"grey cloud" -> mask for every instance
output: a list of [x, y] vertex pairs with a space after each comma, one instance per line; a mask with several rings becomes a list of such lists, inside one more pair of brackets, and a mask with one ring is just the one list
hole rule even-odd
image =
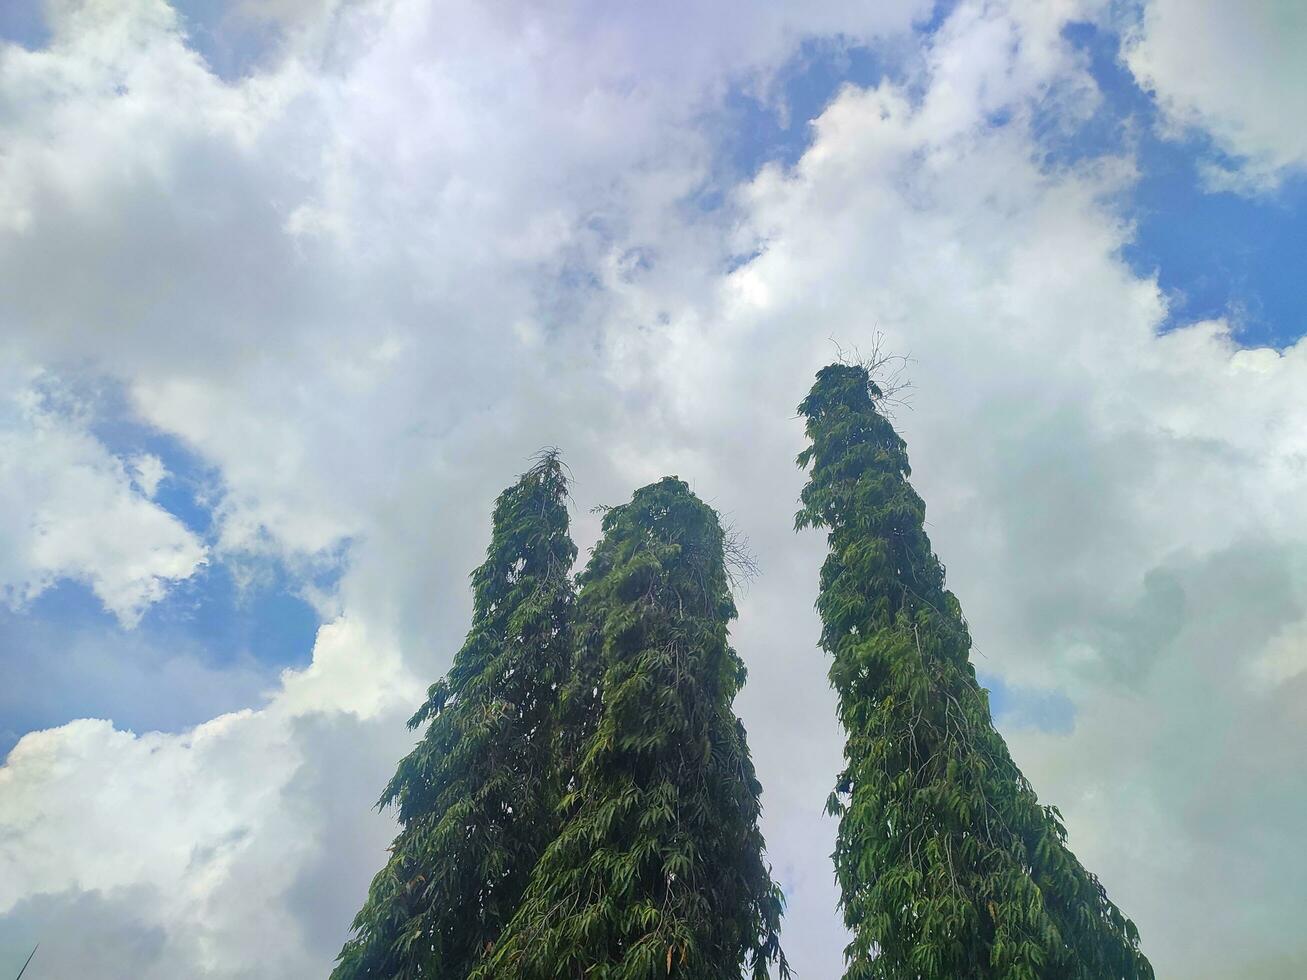
[[[133, 913], [145, 886], [106, 893], [71, 891], [33, 897], [18, 904], [0, 920], [0, 964], [15, 975], [33, 948], [39, 946], [26, 975], [33, 977], [103, 977], [107, 980], [128, 980], [132, 978], [160, 978], [168, 976], [168, 938], [164, 929]], [[173, 957], [170, 968], [186, 971], [186, 959]]]
[[306, 945], [331, 959], [338, 952], [355, 913], [361, 905], [372, 877], [385, 862], [396, 829], [391, 813], [378, 814], [373, 806], [398, 760], [397, 748], [404, 752], [417, 736], [391, 737], [402, 729], [401, 718], [390, 716], [383, 721], [395, 729], [387, 737], [378, 738], [377, 722], [365, 723], [349, 717], [338, 719], [307, 718], [298, 725], [294, 736], [312, 746], [328, 764], [302, 768], [287, 788], [288, 805], [301, 815], [305, 826], [316, 834], [316, 854], [300, 870], [284, 899], [304, 932]]

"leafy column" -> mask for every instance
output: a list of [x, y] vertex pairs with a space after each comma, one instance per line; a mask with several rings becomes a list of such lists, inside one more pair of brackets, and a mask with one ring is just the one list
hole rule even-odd
[[760, 789], [749, 754], [744, 729], [730, 706], [746, 675], [741, 662], [728, 643], [728, 623], [736, 614], [723, 557], [724, 535], [717, 516], [678, 479], [670, 477], [637, 491], [629, 504], [606, 511], [601, 539], [582, 577], [578, 611], [586, 632], [579, 671], [568, 701], [581, 709], [581, 740], [563, 827], [539, 863], [520, 910], [478, 978], [501, 980], [723, 980], [740, 977], [745, 967], [762, 979], [773, 961], [788, 975], [777, 937], [782, 900], [763, 860], [763, 840], [758, 827]]
[[944, 586], [944, 572], [924, 530], [924, 503], [910, 485], [906, 445], [877, 407], [880, 390], [861, 366], [838, 364], [824, 368], [801, 406], [810, 442], [797, 461], [811, 471], [795, 526], [827, 528], [830, 551], [820, 578], [821, 646], [834, 657], [830, 673], [846, 735], [845, 766], [827, 807], [840, 821], [834, 857], [846, 923], [854, 935], [846, 951], [846, 980], [960, 980], [986, 978], [1069, 980], [1140, 980], [1154, 976], [1133, 926], [1066, 846], [1066, 832], [1056, 808], [1041, 806], [992, 723], [988, 702], [969, 661], [971, 641], [958, 601]]
[[558, 694], [570, 671], [574, 590], [569, 574], [577, 553], [569, 534], [566, 476], [556, 453], [547, 453], [495, 502], [491, 543], [484, 563], [473, 572], [474, 608], [472, 625], [447, 677], [431, 687], [426, 701], [409, 722], [411, 728], [428, 725], [422, 740], [400, 763], [379, 804], [396, 806], [401, 827], [386, 866], [377, 874], [332, 976], [334, 980], [361, 978], [465, 980], [514, 914], [534, 864], [555, 832], [560, 777], [553, 758]]

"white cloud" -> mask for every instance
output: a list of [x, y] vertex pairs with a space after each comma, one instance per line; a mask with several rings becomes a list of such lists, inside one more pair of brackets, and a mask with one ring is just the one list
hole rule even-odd
[[[578, 538], [597, 533], [588, 504], [623, 500], [637, 482], [678, 471], [749, 536], [765, 573], [742, 597], [736, 642], [752, 673], [740, 703], [764, 785], [770, 855], [790, 894], [786, 945], [805, 976], [837, 976], [842, 944], [828, 859], [833, 828], [820, 814], [841, 750], [811, 607], [823, 542], [788, 530], [802, 478], [791, 462], [803, 439], [792, 411], [837, 341], [864, 345], [877, 326], [914, 357], [914, 409], [901, 415], [938, 547], [975, 630], [980, 668], [1025, 686], [1062, 688], [1078, 707], [1071, 734], [1014, 733], [1014, 747], [1036, 786], [1068, 814], [1075, 848], [1138, 923], [1161, 975], [1252, 976], [1303, 955], [1291, 915], [1307, 873], [1287, 833], [1307, 797], [1287, 752], [1302, 741], [1301, 677], [1278, 652], [1302, 622], [1307, 349], [1239, 351], [1220, 322], [1157, 336], [1165, 301], [1118, 259], [1130, 230], [1111, 205], [1133, 172], [1128, 159], [1042, 172], [1027, 122], [1037, 104], [1083, 119], [1098, 95], [1060, 28], [1102, 4], [960, 4], [903, 85], [846, 91], [814, 127], [815, 144], [792, 172], [769, 168], [709, 215], [682, 201], [713, 174], [712, 109], [730, 82], [761, 86], [806, 34], [894, 32], [925, 6], [783, 7], [595, 8], [349, 5], [320, 20], [299, 13], [278, 65], [235, 85], [218, 81], [186, 50], [161, 4], [68, 6], [50, 52], [2, 54], [7, 231], [0, 233], [0, 303], [27, 356], [55, 365], [84, 360], [122, 380], [143, 418], [181, 439], [222, 473], [221, 548], [311, 553], [350, 539], [349, 564], [309, 669], [287, 674], [266, 705], [172, 735], [126, 733], [90, 720], [27, 736], [0, 771], [1, 879], [13, 937], [81, 910], [104, 936], [136, 928], [142, 941], [96, 969], [109, 976], [305, 976], [324, 973], [389, 832], [366, 808], [411, 738], [400, 721], [461, 640], [468, 609], [466, 574], [483, 548], [492, 497], [538, 446], [560, 443], [577, 477]], [[70, 939], [50, 951], [75, 976], [93, 953]], [[1218, 887], [1241, 912], [1209, 908]]]
[[1255, 690], [1273, 692], [1307, 673], [1307, 617], [1278, 630], [1267, 642], [1260, 656], [1246, 664], [1247, 678]]
[[153, 503], [135, 486], [126, 466], [77, 422], [45, 407], [41, 393], [15, 371], [7, 373], [14, 387], [0, 408], [0, 591], [11, 604], [25, 604], [62, 578], [84, 582], [124, 625], [133, 626], [147, 607], [162, 597], [171, 583], [190, 577], [205, 558], [205, 546], [174, 517]]
[[1274, 189], [1287, 174], [1300, 173], [1307, 165], [1307, 131], [1291, 121], [1307, 116], [1307, 66], [1301, 53], [1307, 48], [1307, 8], [1295, 0], [1260, 0], [1232, 5], [1215, 0], [1147, 0], [1141, 22], [1125, 50], [1125, 61], [1142, 85], [1154, 93], [1170, 124], [1178, 129], [1193, 127], [1208, 132], [1218, 147], [1236, 159], [1233, 167], [1209, 164], [1208, 175], [1214, 187], [1256, 192]]
[[146, 497], [154, 498], [160, 484], [168, 475], [165, 465], [158, 456], [148, 453], [141, 453], [128, 460], [127, 466], [133, 483]]
[[[400, 668], [392, 646], [354, 621], [342, 620], [321, 628], [311, 668], [286, 672], [283, 691], [264, 709], [223, 715], [180, 735], [122, 732], [106, 720], [82, 720], [23, 738], [0, 770], [0, 823], [7, 835], [0, 853], [0, 909], [25, 921], [38, 897], [58, 908], [82, 895], [96, 897], [91, 935], [99, 918], [118, 916], [134, 918], [143, 934], [156, 929], [159, 941], [122, 949], [120, 962], [109, 962], [53, 915], [49, 933], [5, 936], [14, 948], [40, 940], [47, 973], [149, 978], [188, 976], [310, 976], [323, 972], [335, 949], [305, 946], [302, 931], [323, 928], [323, 922], [301, 922], [295, 904], [325, 900], [302, 893], [319, 863], [348, 880], [350, 896], [336, 901], [328, 931], [340, 934], [352, 914], [346, 910], [384, 850], [387, 825], [367, 818], [368, 799], [379, 791], [380, 775], [410, 740], [401, 722], [422, 689]], [[346, 854], [322, 846], [345, 828]], [[320, 674], [349, 662], [335, 684], [324, 682]], [[341, 807], [336, 796], [348, 794], [351, 805]]]

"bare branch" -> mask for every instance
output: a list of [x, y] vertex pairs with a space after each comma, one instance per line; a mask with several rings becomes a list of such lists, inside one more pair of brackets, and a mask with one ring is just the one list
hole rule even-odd
[[746, 536], [733, 524], [726, 522], [723, 526], [723, 555], [725, 568], [732, 588], [738, 588], [743, 584], [747, 584], [756, 579], [760, 572], [760, 567], [756, 557], [751, 550]]
[[881, 414], [892, 420], [897, 409], [911, 409], [911, 393], [914, 386], [907, 372], [914, 359], [908, 354], [895, 353], [888, 350], [884, 332], [877, 327], [872, 333], [870, 349], [865, 353], [856, 346], [846, 349], [831, 337], [831, 343], [836, 347], [837, 359], [841, 364], [854, 365], [862, 368], [868, 373], [872, 398]]

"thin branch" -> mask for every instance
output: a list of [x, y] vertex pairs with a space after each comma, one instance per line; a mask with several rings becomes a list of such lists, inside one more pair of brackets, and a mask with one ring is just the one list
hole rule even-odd
[[751, 550], [747, 537], [733, 524], [726, 522], [723, 526], [723, 555], [726, 572], [732, 588], [738, 588], [743, 584], [748, 584], [757, 578], [760, 572], [760, 566], [755, 554]]
[[914, 386], [907, 372], [914, 360], [910, 355], [891, 352], [888, 348], [885, 333], [876, 327], [872, 332], [870, 347], [865, 354], [858, 346], [845, 348], [833, 338], [829, 340], [835, 347], [838, 361], [843, 364], [858, 366], [866, 371], [871, 383], [871, 393], [878, 410], [886, 417], [892, 420], [897, 409], [911, 409], [911, 393]]
[[16, 980], [20, 980], [27, 968], [39, 947], [39, 942], [33, 949], [17, 976]]

